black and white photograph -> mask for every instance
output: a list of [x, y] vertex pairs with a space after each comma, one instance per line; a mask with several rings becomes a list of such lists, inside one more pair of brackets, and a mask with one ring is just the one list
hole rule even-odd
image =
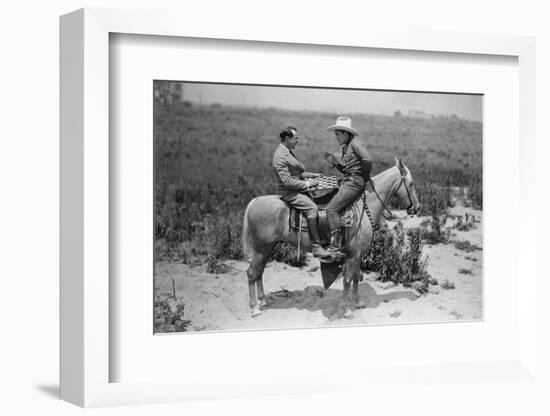
[[483, 320], [483, 152], [482, 95], [417, 92], [202, 83], [156, 80], [154, 84], [154, 333], [284, 329], [335, 326], [472, 321]]

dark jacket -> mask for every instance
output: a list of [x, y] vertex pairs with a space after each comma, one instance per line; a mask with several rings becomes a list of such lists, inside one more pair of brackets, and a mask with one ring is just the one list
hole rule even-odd
[[358, 176], [362, 178], [366, 181], [370, 178], [370, 176], [372, 165], [372, 159], [364, 144], [354, 137], [348, 144], [342, 147], [342, 164], [338, 169], [346, 176]]

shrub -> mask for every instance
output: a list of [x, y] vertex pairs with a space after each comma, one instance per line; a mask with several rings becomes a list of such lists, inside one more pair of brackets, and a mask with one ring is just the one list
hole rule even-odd
[[450, 235], [450, 231], [442, 230], [447, 217], [447, 213], [450, 199], [450, 194], [441, 197], [441, 193], [439, 199], [435, 196], [433, 197], [429, 206], [429, 213], [431, 216], [431, 221], [428, 228], [424, 228], [422, 234], [422, 238], [426, 241], [431, 244], [444, 243], [448, 242]]
[[270, 260], [282, 262], [295, 267], [300, 267], [306, 265], [306, 253], [302, 251], [298, 254], [297, 248], [287, 243], [278, 243], [272, 252]]
[[482, 181], [481, 176], [476, 176], [469, 184], [469, 197], [472, 202], [472, 206], [477, 209], [483, 209], [483, 185]]
[[425, 183], [418, 190], [418, 195], [421, 205], [419, 215], [441, 215], [446, 213], [449, 206], [453, 204], [450, 192], [450, 187], [446, 186], [444, 187], [435, 185], [431, 183]]
[[183, 302], [179, 302], [175, 303], [175, 309], [171, 305], [166, 299], [162, 300], [156, 296], [154, 304], [154, 332], [160, 332], [164, 333], [169, 332], [186, 332], [188, 327], [191, 323], [191, 321], [183, 319], [184, 313], [184, 306]]
[[475, 228], [476, 226], [474, 222], [475, 218], [474, 216], [470, 216], [467, 212], [464, 217], [460, 215], [457, 216], [457, 221], [453, 228], [457, 229], [459, 231], [470, 231], [470, 230]]
[[[427, 290], [430, 281], [430, 277], [427, 271], [427, 259], [422, 259], [422, 242], [420, 229], [416, 228], [411, 230], [406, 233], [401, 222], [398, 223], [392, 232], [385, 223], [381, 223], [379, 230], [375, 234], [369, 253], [363, 257], [361, 265], [362, 270], [368, 270], [378, 272], [382, 281], [391, 281], [396, 284], [402, 284], [409, 287], [413, 281], [420, 281], [423, 283], [418, 288], [422, 291]], [[406, 236], [409, 237], [407, 242]]]
[[226, 265], [220, 262], [219, 259], [214, 256], [209, 256], [206, 262], [207, 266], [206, 270], [208, 274], [209, 273], [214, 274], [219, 274], [226, 273], [228, 272], [230, 268]]
[[477, 250], [482, 250], [482, 248], [474, 244], [470, 243], [470, 241], [464, 240], [459, 240], [461, 241], [457, 241], [454, 243], [454, 247], [459, 250], [467, 252], [471, 252]]
[[[448, 243], [450, 236], [450, 229], [445, 229], [444, 226], [447, 218], [447, 214], [440, 215], [434, 209], [434, 211], [430, 220], [426, 220], [421, 223], [419, 227], [419, 231], [421, 239], [425, 242], [429, 244]], [[407, 232], [410, 234], [413, 232], [413, 228]]]
[[216, 226], [213, 231], [214, 239], [214, 245], [213, 249], [215, 259], [242, 259], [244, 255], [242, 246], [241, 244], [239, 228], [235, 226], [235, 223], [226, 223], [225, 221], [221, 221], [221, 223]]
[[445, 279], [441, 282], [440, 287], [444, 289], [449, 290], [455, 289], [455, 285], [454, 282], [450, 281], [449, 281], [446, 279]]

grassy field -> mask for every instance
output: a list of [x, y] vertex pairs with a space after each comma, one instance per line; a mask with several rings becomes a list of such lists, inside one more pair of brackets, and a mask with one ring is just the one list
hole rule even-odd
[[[276, 193], [276, 182], [270, 165], [273, 152], [279, 143], [278, 134], [283, 126], [292, 125], [298, 128], [301, 139], [296, 151], [297, 156], [309, 170], [335, 175], [335, 171], [323, 160], [322, 154], [327, 151], [337, 154], [339, 150], [333, 135], [324, 129], [333, 122], [339, 114], [248, 108], [226, 107], [218, 105], [205, 107], [193, 106], [188, 103], [177, 103], [168, 108], [156, 104], [154, 113], [155, 165], [156, 259], [177, 259], [189, 264], [210, 262], [215, 269], [217, 259], [238, 259], [242, 257], [240, 242], [243, 212], [249, 200], [258, 195]], [[373, 175], [389, 167], [393, 162], [393, 154], [401, 157], [414, 176], [420, 200], [427, 211], [444, 209], [447, 203], [449, 186], [468, 187], [471, 200], [475, 207], [482, 208], [482, 124], [453, 117], [438, 117], [423, 119], [362, 114], [351, 114], [355, 128], [361, 132], [361, 138], [374, 158]]]

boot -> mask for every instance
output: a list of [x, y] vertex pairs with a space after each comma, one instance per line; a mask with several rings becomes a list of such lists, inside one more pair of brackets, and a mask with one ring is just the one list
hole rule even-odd
[[321, 245], [319, 236], [317, 219], [315, 218], [307, 219], [312, 246], [312, 253], [314, 257], [326, 257], [331, 254], [325, 250]]
[[322, 247], [319, 241], [315, 242], [312, 242], [312, 253], [314, 257], [323, 258], [329, 257], [331, 254], [326, 250]]
[[327, 251], [332, 255], [340, 254], [341, 252], [341, 234], [340, 230], [337, 230], [332, 232], [331, 237], [331, 241]]

